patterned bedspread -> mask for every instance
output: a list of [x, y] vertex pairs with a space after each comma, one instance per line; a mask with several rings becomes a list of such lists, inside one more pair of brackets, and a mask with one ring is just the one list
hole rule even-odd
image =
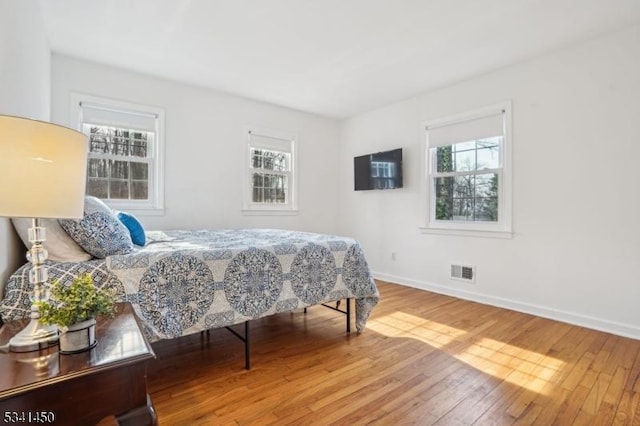
[[[211, 328], [224, 326], [320, 303], [350, 298], [356, 299], [356, 327], [359, 333], [364, 329], [368, 316], [380, 298], [362, 250], [356, 240], [336, 236], [280, 230], [246, 229], [242, 230], [147, 232], [148, 244], [133, 253], [79, 263], [49, 263], [49, 276], [67, 282], [80, 273], [91, 272], [98, 287], [115, 287], [120, 299], [131, 303], [144, 324], [146, 333], [152, 341], [183, 336]], [[30, 303], [28, 297], [28, 264], [13, 273], [7, 284], [6, 296], [0, 305], [0, 312], [5, 320], [28, 316]]]

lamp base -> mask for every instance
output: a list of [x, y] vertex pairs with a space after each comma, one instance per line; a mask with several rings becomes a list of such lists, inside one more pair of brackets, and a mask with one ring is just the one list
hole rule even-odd
[[12, 352], [28, 352], [35, 351], [57, 345], [59, 340], [57, 327], [53, 325], [48, 326], [43, 324], [37, 319], [31, 319], [29, 324], [9, 341], [9, 350]]

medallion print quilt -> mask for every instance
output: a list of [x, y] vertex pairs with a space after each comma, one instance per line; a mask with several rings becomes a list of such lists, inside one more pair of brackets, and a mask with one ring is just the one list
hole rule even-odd
[[[49, 275], [66, 283], [84, 271], [92, 274], [97, 287], [114, 287], [120, 300], [130, 302], [144, 324], [145, 333], [152, 341], [177, 337], [317, 304], [351, 298], [355, 299], [357, 332], [363, 331], [371, 311], [378, 301], [379, 295], [363, 252], [356, 240], [344, 237], [284, 230], [245, 229], [241, 230], [161, 231], [147, 232], [147, 245], [128, 254], [110, 256], [105, 259], [76, 263], [49, 263]], [[0, 306], [0, 313], [5, 320], [28, 316], [30, 305], [28, 294], [28, 264], [13, 273], [7, 284], [6, 295]]]

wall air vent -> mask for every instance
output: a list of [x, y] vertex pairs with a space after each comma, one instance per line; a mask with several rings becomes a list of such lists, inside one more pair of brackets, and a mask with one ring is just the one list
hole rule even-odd
[[456, 264], [451, 264], [450, 273], [450, 278], [453, 279], [468, 282], [475, 282], [475, 267], [471, 266]]

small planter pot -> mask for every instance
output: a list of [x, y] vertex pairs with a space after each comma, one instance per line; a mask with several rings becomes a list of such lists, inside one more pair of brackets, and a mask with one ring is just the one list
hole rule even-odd
[[63, 354], [73, 354], [89, 350], [97, 345], [97, 341], [95, 335], [95, 331], [96, 319], [90, 319], [88, 320], [74, 324], [68, 327], [67, 331], [59, 335], [59, 352]]

